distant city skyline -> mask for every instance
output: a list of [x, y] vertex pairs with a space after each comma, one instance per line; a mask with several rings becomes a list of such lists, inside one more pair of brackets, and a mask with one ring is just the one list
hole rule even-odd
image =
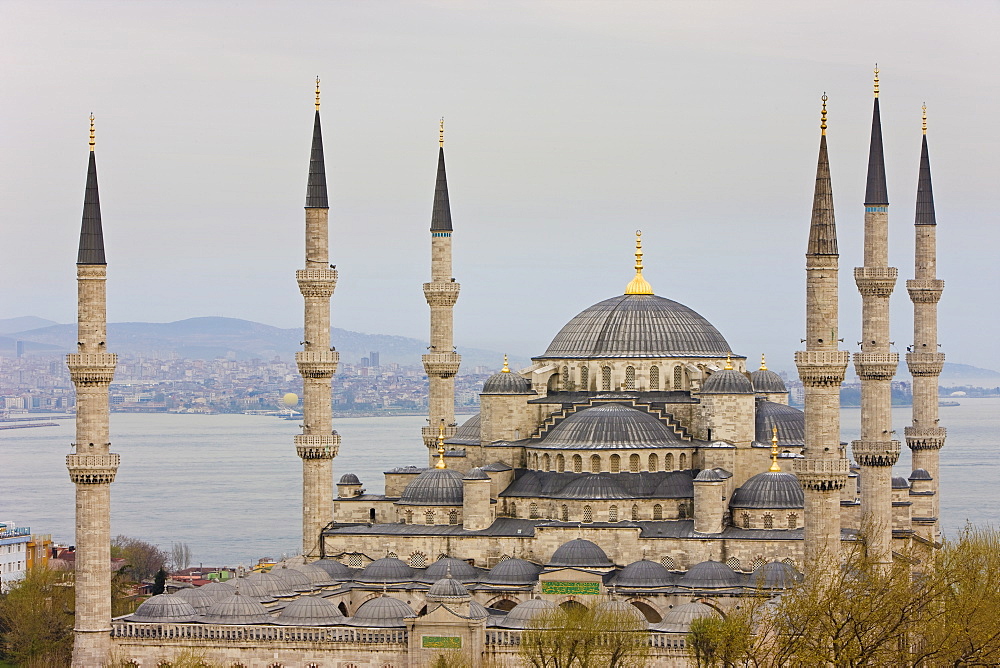
[[852, 352], [859, 337], [860, 302], [850, 271], [861, 264], [861, 224], [874, 62], [880, 65], [890, 207], [891, 261], [901, 276], [893, 301], [892, 337], [901, 353], [911, 341], [911, 306], [901, 282], [912, 276], [913, 218], [922, 103], [926, 102], [940, 244], [941, 340], [949, 361], [999, 369], [1000, 354], [981, 339], [1000, 324], [1000, 315], [982, 304], [1000, 285], [996, 226], [997, 139], [991, 123], [997, 103], [995, 36], [1000, 10], [996, 4], [835, 3], [828, 6], [774, 3], [407, 2], [215, 6], [191, 3], [5, 3], [0, 9], [7, 30], [0, 51], [10, 66], [0, 73], [7, 109], [0, 177], [7, 186], [5, 240], [0, 256], [0, 319], [31, 314], [64, 323], [75, 321], [74, 266], [85, 175], [87, 114], [97, 116], [97, 150], [109, 268], [109, 322], [163, 322], [216, 314], [294, 328], [302, 317], [293, 271], [301, 264], [301, 218], [311, 126], [312, 78], [320, 74], [331, 201], [331, 259], [341, 274], [332, 302], [334, 327], [427, 339], [427, 312], [419, 287], [430, 276], [425, 241], [431, 213], [438, 118], [445, 115], [456, 276], [464, 288], [455, 312], [456, 343], [537, 356], [564, 323], [590, 304], [621, 292], [631, 276], [633, 230], [643, 229], [646, 275], [657, 294], [682, 302], [711, 320], [738, 353], [788, 370], [804, 330], [803, 258], [814, 180], [821, 93], [829, 94], [829, 143], [841, 258], [841, 335]]

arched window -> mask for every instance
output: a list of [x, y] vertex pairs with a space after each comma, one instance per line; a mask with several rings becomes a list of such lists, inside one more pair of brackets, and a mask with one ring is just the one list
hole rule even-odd
[[629, 468], [630, 472], [635, 473], [639, 473], [640, 463], [640, 459], [638, 454], [631, 454], [629, 460]]
[[649, 375], [649, 389], [652, 391], [659, 391], [659, 370], [658, 366], [650, 366]]
[[673, 372], [673, 390], [679, 390], [683, 389], [682, 385], [683, 379], [683, 372], [681, 366], [675, 366]]
[[610, 458], [610, 473], [616, 473], [620, 472], [620, 456], [616, 454], [612, 454]]
[[413, 520], [413, 511], [411, 510], [407, 510], [405, 514], [405, 523], [408, 524], [412, 524]]
[[798, 524], [798, 519], [797, 514], [792, 513], [787, 516], [787, 529], [796, 529]]
[[637, 505], [633, 504], [631, 511], [631, 518], [634, 522], [639, 520], [639, 509]]
[[509, 506], [510, 510], [509, 511], [510, 516], [516, 518], [517, 516], [517, 510], [516, 503], [512, 502], [511, 502]]
[[593, 473], [597, 473], [601, 472], [601, 460], [600, 456], [595, 454], [591, 456], [590, 460], [591, 472]]
[[671, 556], [665, 556], [661, 558], [660, 562], [663, 567], [669, 570], [676, 570], [677, 566], [676, 562]]
[[358, 553], [352, 553], [347, 556], [347, 563], [345, 564], [351, 568], [360, 568], [364, 567], [365, 563], [364, 557]]
[[538, 454], [537, 453], [532, 456], [532, 468], [536, 470], [538, 470], [539, 458]]
[[688, 514], [687, 504], [684, 502], [680, 502], [678, 505], [678, 519], [686, 519]]
[[410, 555], [409, 561], [409, 565], [414, 568], [422, 568], [426, 567], [427, 558], [425, 554], [421, 552], [415, 552]]
[[538, 518], [538, 505], [532, 501], [529, 506], [529, 515], [532, 520]]
[[434, 510], [426, 510], [425, 513], [425, 524], [430, 525], [434, 524]]
[[751, 565], [751, 570], [756, 570], [767, 563], [762, 557], [758, 556], [753, 561]]
[[659, 465], [658, 456], [655, 454], [650, 454], [648, 458], [648, 470], [653, 473], [659, 469]]
[[751, 515], [747, 512], [742, 513], [742, 527], [745, 529], [751, 529]]
[[773, 529], [773, 515], [770, 513], [765, 513], [763, 516], [763, 526], [765, 530]]
[[562, 521], [567, 522], [569, 521], [569, 509], [567, 504], [562, 504], [561, 511]]
[[585, 391], [589, 391], [589, 368], [586, 366], [580, 366], [580, 380], [581, 390]]
[[674, 471], [674, 458], [672, 453], [667, 453], [665, 456], [665, 465], [664, 467], [665, 471]]
[[611, 391], [611, 366], [603, 366], [602, 369], [602, 391]]
[[653, 520], [663, 520], [662, 504], [655, 504], [653, 507]]
[[585, 505], [583, 509], [583, 523], [591, 523], [593, 520], [593, 516], [592, 507], [589, 505]]
[[609, 508], [609, 522], [618, 522], [618, 509], [616, 505], [611, 505]]
[[564, 366], [562, 370], [563, 385], [563, 389], [569, 391], [573, 389], [572, 384], [569, 373], [569, 366]]
[[573, 471], [576, 473], [581, 473], [583, 468], [583, 462], [582, 457], [578, 454], [572, 456]]
[[544, 454], [542, 458], [542, 470], [546, 471], [550, 471], [550, 457], [548, 454]]
[[635, 390], [635, 368], [631, 365], [626, 367], [625, 374], [625, 390]]
[[739, 559], [735, 557], [731, 557], [725, 562], [732, 570], [736, 571], [740, 570], [741, 563]]
[[679, 470], [687, 470], [687, 457], [686, 453], [681, 453], [679, 456]]
[[564, 455], [560, 454], [556, 456], [556, 468], [558, 472], [565, 472], [565, 460]]

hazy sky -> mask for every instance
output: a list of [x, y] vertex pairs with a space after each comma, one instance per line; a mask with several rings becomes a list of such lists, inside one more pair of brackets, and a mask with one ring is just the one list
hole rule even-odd
[[302, 262], [304, 194], [312, 119], [313, 77], [322, 76], [324, 133], [331, 198], [331, 256], [342, 276], [332, 302], [335, 327], [426, 338], [428, 316], [420, 285], [429, 277], [429, 232], [439, 116], [446, 116], [456, 275], [463, 290], [455, 311], [457, 344], [539, 355], [562, 324], [588, 305], [622, 292], [632, 275], [633, 230], [644, 231], [646, 275], [657, 294], [681, 301], [713, 321], [739, 355], [768, 354], [772, 368], [788, 369], [804, 331], [804, 253], [815, 174], [820, 94], [829, 93], [829, 140], [841, 254], [841, 331], [849, 350], [858, 349], [860, 304], [851, 269], [861, 263], [862, 204], [872, 101], [871, 65], [880, 63], [893, 264], [901, 270], [893, 301], [893, 337], [900, 353], [911, 340], [911, 307], [902, 281], [912, 276], [913, 214], [920, 140], [920, 105], [926, 101], [940, 245], [939, 275], [948, 283], [941, 304], [941, 341], [950, 361], [1000, 368], [997, 346], [1000, 226], [997, 220], [1000, 4], [993, 2], [377, 2], [0, 2], [0, 143], [3, 198], [0, 318], [32, 314], [67, 323], [75, 318], [74, 270], [87, 161], [87, 114], [97, 115], [99, 174], [109, 268], [109, 318], [113, 321], [167, 321], [209, 315], [240, 317], [286, 327], [299, 325], [303, 306], [293, 277]]

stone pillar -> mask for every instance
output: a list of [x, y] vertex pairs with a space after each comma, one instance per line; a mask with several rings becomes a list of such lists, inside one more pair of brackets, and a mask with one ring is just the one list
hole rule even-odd
[[717, 534], [723, 532], [726, 509], [726, 480], [710, 468], [700, 472], [694, 481], [694, 531], [700, 533]]
[[482, 530], [488, 528], [492, 523], [491, 500], [491, 489], [492, 483], [490, 477], [479, 468], [474, 468], [463, 478], [463, 528], [467, 530]]

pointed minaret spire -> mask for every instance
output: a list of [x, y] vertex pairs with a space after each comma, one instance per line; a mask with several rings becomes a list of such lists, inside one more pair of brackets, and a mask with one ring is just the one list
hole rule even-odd
[[432, 212], [431, 231], [453, 231], [452, 224], [443, 145], [444, 145], [444, 117], [440, 119], [439, 134], [439, 151], [436, 184]]
[[923, 106], [922, 128], [923, 132], [920, 161], [916, 205], [915, 225], [936, 225], [936, 217], [935, 213], [927, 139], [927, 126], [926, 105]]
[[866, 189], [865, 206], [885, 206], [889, 204], [887, 194], [879, 102], [879, 70], [876, 64], [874, 71], [874, 104]]
[[77, 264], [92, 265], [106, 265], [96, 164], [95, 151], [95, 138], [94, 117], [92, 113], [89, 118], [90, 122], [89, 161], [86, 186]]
[[828, 98], [825, 92], [822, 97], [821, 135], [814, 194], [814, 200], [807, 251], [808, 255], [838, 255], [836, 227], [826, 136], [826, 105]]
[[316, 77], [316, 92], [314, 127], [305, 206], [307, 208], [328, 208], [328, 201], [326, 177], [320, 115], [320, 78]]

